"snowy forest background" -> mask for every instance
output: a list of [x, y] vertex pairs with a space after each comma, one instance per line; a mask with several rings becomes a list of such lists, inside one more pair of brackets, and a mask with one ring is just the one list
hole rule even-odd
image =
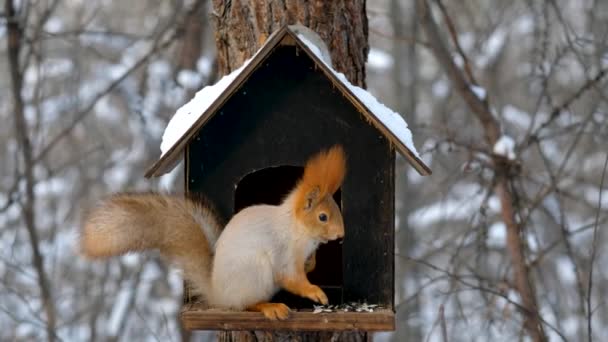
[[[527, 339], [522, 299], [513, 278], [512, 244], [495, 187], [498, 172], [507, 178], [526, 266], [544, 331], [551, 341], [603, 340], [608, 336], [608, 263], [606, 224], [608, 217], [608, 180], [604, 180], [608, 153], [608, 2], [601, 0], [492, 0], [432, 1], [434, 17], [454, 62], [501, 126], [501, 143], [489, 148], [483, 144], [486, 131], [473, 114], [469, 103], [431, 51], [432, 43], [417, 21], [421, 18], [419, 3], [402, 0], [367, 0], [370, 51], [367, 66], [367, 87], [378, 99], [403, 114], [413, 132], [417, 147], [434, 174], [422, 179], [402, 160], [398, 160], [396, 236], [396, 287], [397, 332], [376, 334], [376, 340], [449, 341], [510, 341]], [[187, 102], [197, 89], [217, 81], [211, 5], [205, 0], [104, 1], [5, 0], [0, 11], [0, 221], [0, 340], [43, 340], [50, 334], [61, 340], [206, 340], [210, 335], [181, 332], [176, 318], [181, 302], [181, 275], [158, 260], [157, 255], [130, 255], [107, 262], [89, 262], [77, 256], [74, 246], [82, 211], [104, 195], [119, 190], [182, 190], [182, 176], [178, 171], [155, 180], [143, 179], [144, 170], [156, 160], [164, 127], [177, 108]], [[19, 53], [10, 47], [8, 26], [17, 22], [26, 28]], [[505, 155], [498, 170], [494, 162], [498, 155]], [[18, 15], [12, 17], [9, 1]]]

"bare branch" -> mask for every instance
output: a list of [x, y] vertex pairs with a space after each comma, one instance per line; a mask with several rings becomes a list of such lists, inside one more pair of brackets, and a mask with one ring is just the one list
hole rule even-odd
[[598, 229], [599, 225], [599, 218], [602, 206], [602, 197], [606, 172], [608, 165], [608, 153], [605, 159], [599, 189], [598, 208], [597, 208], [593, 232], [593, 236], [591, 252], [589, 263], [589, 271], [587, 295], [586, 299], [587, 307], [587, 319], [588, 341], [590, 342], [593, 340], [592, 329], [592, 321], [593, 311], [591, 307], [591, 298], [593, 283], [593, 277], [594, 263], [597, 256], [598, 238], [599, 233]]
[[[402, 257], [412, 262], [419, 264], [446, 275], [450, 278], [472, 290], [479, 290], [494, 295], [499, 296], [522, 312], [529, 311], [524, 305], [513, 300], [502, 291], [486, 286], [475, 284], [467, 280], [467, 276], [460, 275], [441, 268], [424, 260], [396, 254], [396, 256]], [[564, 335], [554, 326], [539, 316], [539, 320], [553, 331], [565, 341], [568, 341]]]
[[[501, 160], [494, 158], [494, 164], [496, 175], [496, 184], [495, 191], [500, 201], [502, 218], [507, 228], [507, 245], [512, 264], [516, 287], [522, 299], [523, 305], [526, 309], [523, 313], [526, 317], [523, 325], [534, 341], [546, 341], [547, 339], [541, 322], [533, 286], [530, 280], [528, 267], [526, 263], [521, 235], [521, 228], [516, 221], [515, 200], [518, 196], [514, 193], [515, 189], [510, 186], [510, 175], [508, 171], [509, 167]], [[461, 70], [456, 66], [433, 18], [430, 7], [426, 0], [418, 0], [421, 11], [420, 22], [425, 31], [435, 57], [445, 70], [453, 85], [468, 105], [472, 112], [480, 122], [484, 130], [486, 141], [491, 149], [500, 137], [500, 127], [498, 122], [493, 116], [486, 99], [481, 99], [474, 93]]]
[[16, 19], [18, 15], [12, 0], [7, 0], [5, 10], [8, 16], [7, 27], [7, 49], [9, 56], [9, 67], [12, 84], [12, 93], [14, 105], [14, 112], [15, 129], [19, 143], [24, 163], [25, 187], [26, 194], [22, 208], [22, 214], [29, 237], [34, 267], [38, 276], [38, 283], [46, 316], [47, 339], [51, 342], [55, 340], [56, 313], [50, 285], [44, 267], [44, 262], [39, 245], [40, 240], [35, 221], [35, 199], [34, 187], [35, 183], [34, 176], [34, 167], [35, 163], [32, 154], [32, 149], [25, 117], [22, 94], [23, 78], [19, 62], [23, 33], [21, 25]]
[[601, 82], [608, 72], [608, 69], [601, 69], [594, 77], [590, 79], [584, 84], [573, 94], [568, 98], [561, 104], [553, 108], [547, 120], [540, 124], [538, 128], [533, 133], [529, 135], [527, 143], [523, 145], [528, 145], [538, 138], [539, 133], [557, 119], [559, 115], [565, 111], [576, 101], [585, 93], [600, 82]]
[[444, 310], [445, 310], [443, 303], [439, 308], [439, 316], [441, 328], [442, 338], [443, 338], [443, 342], [448, 342], [447, 328], [446, 323]]
[[463, 60], [464, 71], [468, 78], [469, 83], [477, 85], [479, 84], [476, 80], [473, 73], [469, 60], [461, 46], [457, 37], [457, 32], [454, 24], [441, 0], [435, 0], [442, 13], [452, 40], [457, 51]]

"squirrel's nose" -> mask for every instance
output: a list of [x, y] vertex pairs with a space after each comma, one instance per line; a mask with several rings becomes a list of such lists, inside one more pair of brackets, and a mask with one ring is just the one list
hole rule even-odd
[[336, 239], [342, 239], [344, 236], [344, 231], [345, 230], [341, 229], [336, 233]]

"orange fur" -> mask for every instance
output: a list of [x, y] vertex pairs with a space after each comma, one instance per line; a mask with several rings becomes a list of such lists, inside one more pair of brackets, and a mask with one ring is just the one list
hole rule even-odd
[[300, 209], [305, 208], [311, 194], [315, 193], [315, 204], [321, 201], [327, 196], [332, 196], [342, 184], [346, 171], [346, 158], [343, 148], [339, 145], [335, 145], [328, 150], [320, 152], [308, 160], [305, 168], [303, 177], [295, 189], [295, 199], [294, 204], [296, 208], [296, 213], [303, 214]]
[[266, 317], [271, 320], [282, 320], [286, 319], [289, 315], [290, 309], [285, 304], [281, 303], [271, 303], [263, 302], [247, 307], [247, 311], [255, 311], [260, 312]]
[[200, 199], [196, 201], [182, 196], [153, 194], [154, 193], [120, 193], [108, 197], [87, 214], [80, 236], [80, 253], [91, 259], [103, 258], [152, 249], [158, 249], [160, 253], [179, 266], [184, 272], [184, 277], [193, 284], [193, 292], [200, 294], [207, 292], [209, 276], [213, 252], [212, 247], [220, 233], [221, 222], [211, 206]]

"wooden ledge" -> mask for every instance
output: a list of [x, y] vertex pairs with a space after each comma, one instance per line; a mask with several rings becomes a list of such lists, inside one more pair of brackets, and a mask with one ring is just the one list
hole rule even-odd
[[251, 312], [231, 311], [215, 309], [208, 309], [200, 304], [185, 304], [181, 312], [181, 320], [184, 327], [189, 330], [223, 330], [227, 331], [244, 330], [281, 330], [304, 331], [395, 331], [395, 315], [393, 311], [388, 309], [380, 309], [374, 312], [341, 312], [319, 313], [315, 314], [311, 311], [292, 311], [288, 319], [281, 321], [271, 321], [258, 312]]

